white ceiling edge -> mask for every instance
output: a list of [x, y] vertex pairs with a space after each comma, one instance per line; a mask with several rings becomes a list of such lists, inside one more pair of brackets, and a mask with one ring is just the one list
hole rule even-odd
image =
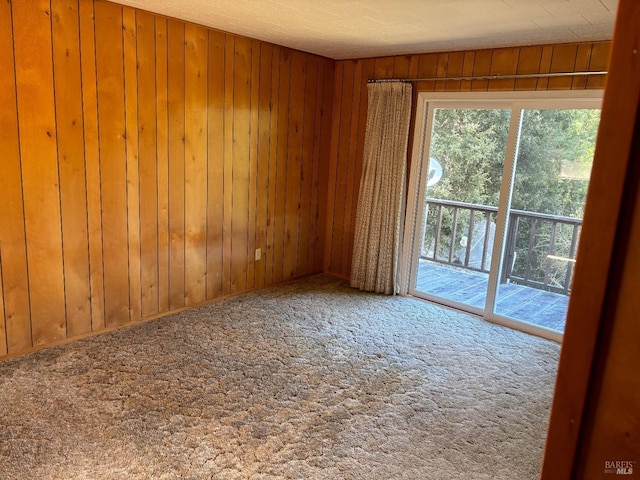
[[384, 56], [549, 44], [611, 40], [618, 0], [323, 0], [117, 0], [117, 3], [227, 32], [252, 38], [338, 60]]

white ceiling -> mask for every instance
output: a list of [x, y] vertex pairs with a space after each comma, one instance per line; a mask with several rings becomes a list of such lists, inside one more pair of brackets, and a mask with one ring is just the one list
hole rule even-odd
[[553, 43], [607, 40], [612, 36], [617, 0], [115, 0], [120, 3], [214, 28], [337, 59], [360, 58], [376, 56]]

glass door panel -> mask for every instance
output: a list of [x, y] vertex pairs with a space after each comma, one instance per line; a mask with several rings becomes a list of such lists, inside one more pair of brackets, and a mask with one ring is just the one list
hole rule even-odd
[[600, 113], [600, 109], [527, 109], [522, 111], [522, 117], [507, 225], [494, 308], [496, 314], [563, 332], [586, 195], [591, 168]]
[[428, 297], [432, 296], [475, 309], [484, 309], [487, 295], [488, 280], [496, 228], [496, 220], [511, 113], [511, 109], [465, 108], [435, 108], [427, 124], [431, 126], [427, 149], [429, 161], [424, 180], [426, 184], [423, 208], [423, 218], [418, 262], [413, 291]]

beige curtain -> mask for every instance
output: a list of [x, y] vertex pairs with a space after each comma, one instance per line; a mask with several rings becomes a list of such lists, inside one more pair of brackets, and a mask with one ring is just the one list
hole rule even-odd
[[404, 209], [407, 148], [411, 108], [411, 84], [399, 82], [368, 83], [368, 108], [363, 159], [363, 167], [356, 214], [355, 235], [350, 283], [352, 287], [367, 291], [389, 294], [398, 293], [401, 237]]

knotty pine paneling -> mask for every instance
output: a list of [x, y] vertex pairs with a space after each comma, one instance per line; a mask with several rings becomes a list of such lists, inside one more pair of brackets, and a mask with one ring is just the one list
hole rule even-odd
[[[68, 328], [65, 295], [64, 254], [63, 250], [62, 209], [60, 179], [59, 145], [57, 131], [58, 125], [55, 98], [51, 11], [49, 0], [39, 0], [28, 2], [12, 2], [14, 63], [19, 131], [19, 159], [22, 170], [21, 175], [27, 250], [27, 270], [31, 310], [30, 314], [31, 340], [35, 346], [66, 338]], [[60, 127], [65, 129], [65, 120], [60, 120]], [[11, 260], [4, 256], [5, 263]]]
[[[0, 357], [20, 354], [47, 345], [131, 323], [225, 296], [322, 271], [332, 110], [334, 61], [262, 42], [220, 32], [100, 0], [15, 0], [0, 2], [0, 203]], [[262, 259], [254, 260], [255, 248], [262, 249]]]
[[[328, 196], [326, 217], [327, 221], [324, 249], [324, 271], [347, 278], [350, 274], [355, 219], [361, 171], [367, 108], [367, 96], [366, 81], [372, 78], [414, 78], [453, 77], [477, 75], [522, 74], [588, 70], [593, 71], [606, 70], [609, 56], [610, 42], [536, 46], [459, 52], [435, 53], [339, 61], [335, 65], [332, 131], [331, 135]], [[474, 91], [555, 90], [604, 88], [603, 76], [575, 77], [552, 78], [430, 81], [414, 83], [414, 94], [420, 91], [444, 91], [463, 92]]]

